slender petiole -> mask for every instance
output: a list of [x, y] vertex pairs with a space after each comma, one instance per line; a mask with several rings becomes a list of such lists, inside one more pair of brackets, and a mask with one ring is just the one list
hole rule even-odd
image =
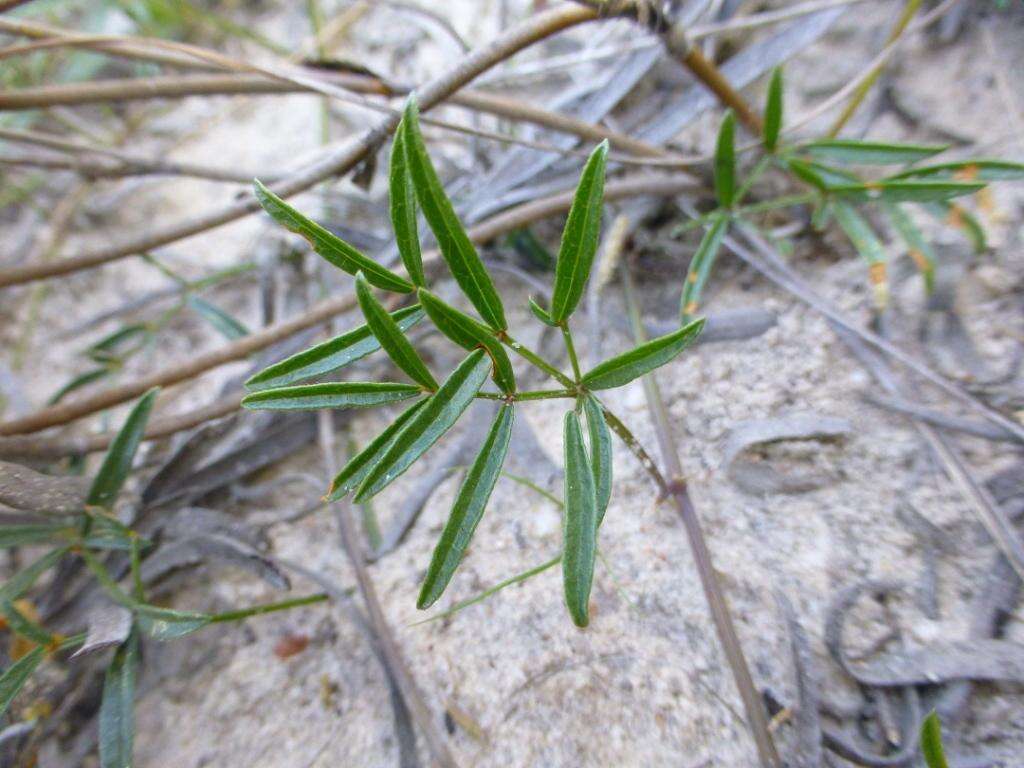
[[506, 333], [502, 333], [499, 338], [505, 344], [511, 349], [539, 369], [550, 375], [566, 387], [573, 388], [576, 386], [576, 382], [571, 379], [527, 347], [514, 339]]
[[239, 620], [251, 617], [327, 601], [330, 597], [325, 593], [314, 594], [288, 600], [251, 607], [212, 615], [210, 619], [211, 623], [220, 623]]
[[562, 322], [560, 326], [572, 369], [575, 381], [578, 383], [582, 376], [579, 365], [578, 359], [570, 330], [567, 322]]

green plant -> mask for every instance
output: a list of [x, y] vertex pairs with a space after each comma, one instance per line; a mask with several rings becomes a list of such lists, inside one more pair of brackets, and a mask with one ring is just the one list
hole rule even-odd
[[[412, 404], [339, 472], [328, 492], [329, 501], [350, 495], [363, 504], [392, 483], [452, 427], [475, 398], [500, 402], [495, 420], [463, 482], [432, 557], [416, 605], [427, 609], [442, 595], [466, 551], [499, 475], [507, 452], [516, 406], [531, 400], [559, 398], [574, 402], [564, 415], [565, 474], [562, 565], [565, 601], [574, 624], [586, 627], [598, 531], [610, 498], [612, 475], [610, 435], [614, 429], [649, 466], [646, 454], [621, 422], [601, 403], [596, 393], [621, 386], [670, 361], [698, 336], [704, 321], [695, 320], [670, 333], [603, 362], [586, 372], [580, 370], [569, 322], [587, 283], [598, 245], [608, 143], [599, 144], [585, 164], [564, 229], [556, 265], [551, 305], [547, 310], [531, 300], [530, 309], [538, 320], [561, 331], [571, 367], [571, 376], [515, 339], [509, 332], [502, 300], [441, 185], [420, 135], [416, 102], [409, 100], [392, 147], [390, 183], [391, 220], [408, 279], [381, 266], [307, 218], [257, 182], [256, 195], [273, 219], [306, 238], [320, 256], [355, 277], [355, 291], [367, 324], [278, 363], [248, 380], [247, 408], [288, 409], [352, 408], [409, 400]], [[428, 289], [417, 226], [417, 210], [421, 210], [439, 244], [441, 256], [479, 317], [473, 317], [444, 302]], [[426, 315], [446, 338], [467, 351], [466, 357], [439, 385], [404, 333]], [[412, 382], [365, 382], [297, 383], [341, 368], [381, 348]], [[556, 381], [561, 388], [533, 391], [520, 390], [508, 354], [509, 349]], [[419, 302], [390, 312], [377, 300], [373, 288], [416, 298]], [[484, 389], [489, 377], [495, 387]]]
[[[64, 636], [52, 631], [34, 618], [32, 604], [23, 598], [48, 571], [67, 559], [79, 558], [111, 601], [126, 609], [131, 617], [127, 629], [106, 671], [99, 720], [100, 765], [104, 768], [121, 768], [130, 765], [134, 730], [132, 708], [142, 637], [165, 640], [182, 637], [211, 624], [227, 622], [326, 600], [326, 594], [317, 594], [215, 614], [177, 611], [148, 603], [140, 566], [155, 545], [115, 517], [113, 507], [131, 468], [158, 391], [152, 389], [135, 405], [112, 444], [90, 486], [80, 514], [63, 518], [47, 517], [43, 523], [4, 526], [0, 534], [0, 548], [32, 545], [52, 548], [0, 586], [0, 609], [7, 629], [22, 640], [25, 652], [0, 674], [0, 717], [4, 714], [36, 669], [46, 660], [89, 643], [87, 633]], [[127, 573], [122, 579], [113, 575], [111, 566], [116, 557], [127, 558]]]
[[[954, 199], [983, 192], [990, 181], [1024, 179], [1024, 164], [992, 159], [974, 159], [922, 165], [948, 149], [947, 145], [888, 143], [837, 138], [783, 142], [783, 78], [781, 69], [774, 70], [769, 86], [760, 147], [765, 152], [740, 182], [734, 137], [734, 117], [728, 112], [720, 127], [714, 161], [714, 179], [718, 208], [676, 228], [678, 234], [703, 226], [706, 231], [690, 262], [681, 296], [680, 315], [684, 321], [693, 316], [729, 227], [738, 224], [754, 227], [758, 213], [800, 206], [811, 206], [813, 227], [821, 231], [834, 219], [866, 264], [877, 308], [885, 308], [888, 298], [887, 253], [880, 236], [861, 209], [871, 209], [879, 219], [888, 221], [922, 274], [927, 291], [932, 291], [936, 256], [907, 207], [912, 203], [962, 230], [979, 252], [987, 246], [980, 223]], [[779, 170], [787, 181], [805, 187], [805, 191], [743, 205], [743, 201], [767, 171]], [[870, 178], [854, 167], [899, 168], [895, 173]]]
[[922, 753], [928, 768], [949, 768], [942, 743], [940, 722], [935, 711], [932, 711], [922, 723], [920, 736]]

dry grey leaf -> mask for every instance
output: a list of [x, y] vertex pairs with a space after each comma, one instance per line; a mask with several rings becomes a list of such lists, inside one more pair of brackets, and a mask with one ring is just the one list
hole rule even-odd
[[118, 646], [126, 640], [131, 630], [132, 622], [132, 612], [123, 606], [108, 602], [104, 602], [93, 607], [87, 614], [87, 635], [84, 644], [70, 657], [73, 659], [112, 647]]
[[755, 461], [751, 458], [743, 458], [748, 454], [776, 443], [794, 441], [838, 442], [847, 439], [853, 432], [853, 426], [844, 419], [811, 413], [798, 413], [780, 417], [742, 422], [731, 431], [725, 442], [723, 463], [734, 482], [745, 492], [753, 494], [776, 493], [800, 493], [823, 486], [833, 479], [822, 471], [782, 473], [767, 461]]

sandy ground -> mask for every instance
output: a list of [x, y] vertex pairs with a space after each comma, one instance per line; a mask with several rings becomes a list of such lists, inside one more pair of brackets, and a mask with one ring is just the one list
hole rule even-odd
[[[821, 642], [825, 608], [837, 590], [862, 578], [895, 578], [916, 586], [925, 565], [918, 539], [894, 511], [906, 498], [956, 543], [939, 563], [939, 617], [930, 620], [908, 599], [897, 608], [909, 644], [964, 636], [967, 607], [994, 549], [946, 477], [930, 468], [910, 483], [923, 449], [909, 425], [864, 403], [858, 394], [872, 384], [817, 314], [725, 259], [707, 295], [711, 310], [762, 307], [778, 313], [778, 325], [757, 339], [701, 346], [659, 372], [687, 476], [757, 684], [793, 699], [794, 689], [787, 637], [775, 606], [774, 591], [789, 595], [807, 632], [830, 699], [851, 700], [855, 691], [838, 675]], [[578, 632], [563, 610], [559, 571], [549, 571], [447, 621], [413, 627], [417, 588], [456, 489], [453, 480], [440, 486], [401, 548], [369, 567], [397, 638], [442, 728], [446, 709], [456, 714], [449, 745], [463, 766], [753, 766], [755, 761], [732, 680], [717, 643], [682, 527], [625, 449], [616, 444], [614, 494], [599, 541], [606, 564], [598, 563], [591, 628]], [[395, 766], [397, 753], [384, 678], [364, 639], [341, 610], [320, 606], [260, 619], [151, 650], [151, 684], [138, 705], [139, 766]], [[914, 45], [894, 77], [895, 86], [937, 125], [973, 136], [989, 155], [1022, 156], [1018, 119], [1023, 103], [1021, 25], [975, 29], [954, 47], [929, 51]], [[178, 131], [183, 120], [203, 126], [176, 150], [179, 157], [263, 170], [284, 156], [296, 164], [319, 141], [318, 100], [298, 96], [268, 100], [189, 100], [161, 119]], [[738, 489], [723, 470], [723, 441], [738, 422], [800, 411], [842, 417], [856, 426], [849, 441], [804, 452], [793, 460], [827, 469], [830, 484], [807, 494], [751, 496]], [[499, 483], [466, 560], [441, 604], [448, 605], [555, 555], [561, 538], [558, 511], [551, 503], [506, 480]], [[1024, 275], [1020, 225], [1021, 188], [996, 189], [996, 213], [986, 219], [994, 250], [973, 264], [960, 290], [965, 321], [987, 363], [1000, 370], [1023, 330], [1010, 293]], [[883, 37], [890, 11], [866, 5], [787, 68], [795, 105], [809, 101], [853, 75]], [[131, 261], [49, 285], [36, 342], [41, 342], [111, 304], [126, 284], [134, 295], [165, 283], [153, 270]], [[973, 702], [970, 717], [950, 740], [955, 755], [981, 750], [1013, 761], [1024, 749], [1024, 713], [1019, 690], [989, 687]], [[136, 183], [119, 205], [118, 228], [126, 232], [195, 212], [224, 199], [225, 187], [196, 182]], [[330, 514], [272, 528], [273, 554], [304, 563], [344, 585], [352, 582]], [[277, 237], [263, 220], [253, 219], [174, 245], [166, 255], [185, 272], [230, 264]], [[824, 295], [863, 320], [869, 300], [862, 265], [843, 249], [825, 258], [800, 258], [798, 268]], [[422, 36], [416, 27], [363, 23], [356, 27], [359, 51], [388, 71], [407, 76], [421, 62], [398, 56]], [[72, 354], [101, 332], [86, 338], [43, 344], [22, 373], [35, 404], [80, 365]], [[181, 597], [181, 605], [230, 605], [271, 599], [274, 595], [244, 575], [222, 570]], [[132, 365], [136, 373], [220, 343], [193, 322], [182, 335], [167, 334], [156, 352]], [[645, 445], [656, 446], [640, 383], [632, 383], [607, 399]], [[520, 409], [555, 464], [560, 465], [561, 403], [536, 403]], [[437, 6], [469, 40], [492, 33], [497, 25], [496, 3], [470, 14], [464, 2]], [[1014, 453], [1003, 444], [959, 439], [968, 460], [983, 477], [1013, 463]], [[601, 341], [604, 354], [630, 345], [617, 287], [606, 298]], [[655, 278], [642, 283], [649, 320], [673, 316], [677, 286]], [[173, 408], [206, 402], [211, 387], [241, 369], [232, 365], [166, 397]], [[498, 278], [516, 328], [536, 329], [524, 312], [527, 293], [515, 280]], [[241, 317], [256, 326], [255, 290], [217, 294]], [[383, 494], [376, 507], [384, 527], [415, 475]], [[273, 653], [281, 637], [310, 636], [309, 648], [285, 660]], [[352, 432], [363, 443], [383, 425], [379, 413], [358, 416]], [[920, 281], [911, 280], [896, 294], [909, 312], [922, 306]], [[320, 457], [312, 445], [281, 469], [316, 470]], [[875, 124], [873, 135], [914, 138], [888, 115]], [[865, 612], [852, 625], [864, 639], [879, 635], [877, 618]], [[439, 42], [418, 53], [434, 71], [447, 59]], [[111, 227], [74, 237], [73, 246], [118, 237]], [[281, 496], [259, 502], [260, 509], [290, 506]], [[1007, 636], [1024, 639], [1024, 627], [1014, 618]], [[776, 734], [784, 751], [793, 734], [784, 726]], [[548, 476], [539, 481], [558, 494], [560, 480]], [[707, 142], [707, 129], [682, 138]], [[951, 233], [935, 228], [934, 237], [952, 243]], [[277, 21], [284, 33], [296, 22], [286, 17]], [[439, 364], [455, 360], [438, 346]]]

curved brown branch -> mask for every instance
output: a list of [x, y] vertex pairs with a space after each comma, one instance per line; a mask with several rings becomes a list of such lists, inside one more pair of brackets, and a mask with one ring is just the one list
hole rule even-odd
[[[299, 317], [267, 328], [207, 353], [93, 395], [73, 399], [41, 410], [22, 418], [0, 423], [0, 435], [24, 434], [63, 424], [135, 398], [154, 386], [166, 386], [190, 379], [218, 366], [238, 360], [355, 307], [355, 299], [351, 296], [342, 296], [321, 302]], [[470, 239], [482, 245], [500, 235], [547, 216], [567, 211], [571, 205], [573, 193], [569, 191], [522, 205], [499, 214], [469, 230]], [[605, 199], [610, 201], [643, 195], [672, 196], [695, 188], [694, 180], [690, 176], [640, 174], [609, 183], [605, 186]], [[441, 260], [435, 251], [424, 254], [424, 266], [436, 264]], [[31, 447], [23, 443], [10, 448], [24, 450]], [[0, 454], [7, 455], [7, 448], [0, 442]], [[186, 420], [183, 429], [193, 425]]]
[[[529, 45], [565, 29], [597, 18], [597, 14], [591, 10], [574, 6], [563, 6], [533, 16], [468, 55], [449, 71], [417, 90], [421, 108], [426, 110], [436, 105], [484, 71]], [[0, 273], [0, 288], [78, 271], [157, 248], [244, 217], [260, 209], [254, 198], [231, 203], [199, 216], [99, 250], [47, 264], [27, 264]], [[359, 163], [394, 131], [399, 119], [397, 114], [387, 114], [374, 126], [337, 148], [328, 150], [319, 160], [275, 186], [274, 191], [283, 197], [295, 195], [329, 178], [346, 173]]]

